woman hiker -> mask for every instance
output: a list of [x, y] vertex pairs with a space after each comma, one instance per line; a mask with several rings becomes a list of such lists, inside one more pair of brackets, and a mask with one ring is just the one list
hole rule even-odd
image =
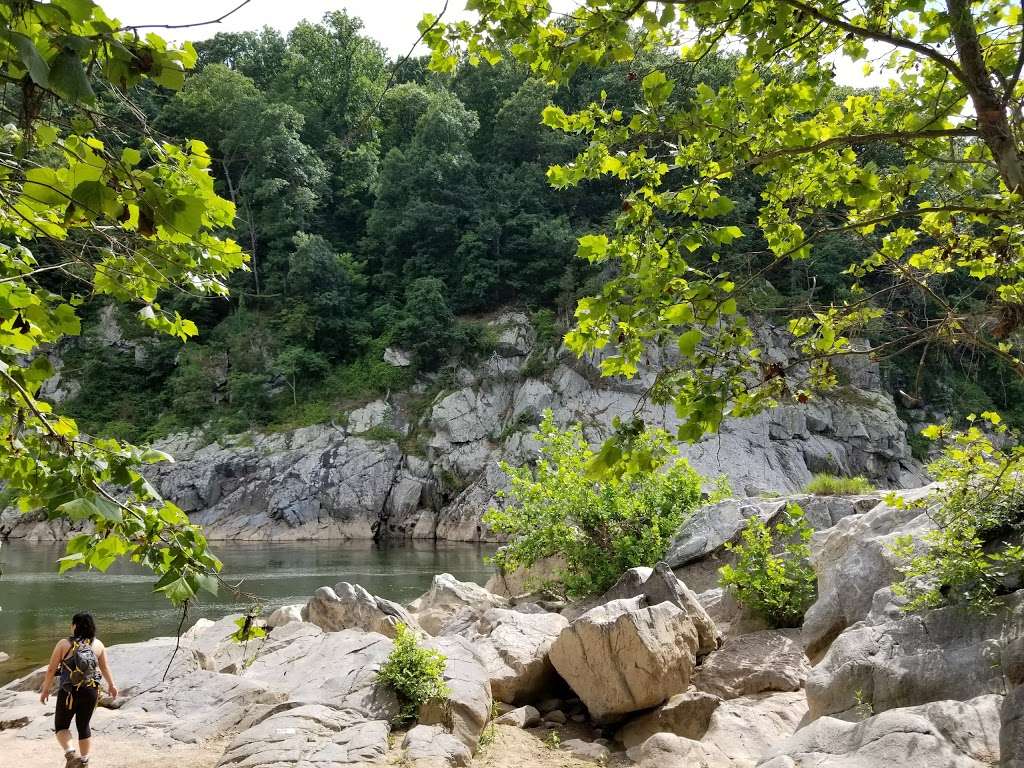
[[[59, 684], [55, 717], [55, 736], [65, 753], [66, 768], [83, 768], [88, 765], [91, 745], [90, 721], [98, 701], [100, 677], [106, 680], [110, 697], [116, 698], [118, 692], [109, 668], [105, 646], [97, 639], [94, 618], [88, 613], [78, 613], [72, 619], [71, 635], [57, 643], [53, 651], [42, 687], [40, 701], [45, 705], [49, 697], [54, 677], [59, 674]], [[79, 754], [72, 748], [71, 719], [75, 720], [78, 739]]]

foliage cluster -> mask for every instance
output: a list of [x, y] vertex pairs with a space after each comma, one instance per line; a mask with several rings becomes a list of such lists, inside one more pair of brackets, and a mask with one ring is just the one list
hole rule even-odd
[[177, 605], [192, 599], [202, 590], [216, 594], [221, 563], [210, 552], [202, 532], [175, 504], [165, 501], [143, 475], [143, 465], [171, 458], [113, 438], [89, 438], [68, 415], [58, 415], [39, 393], [54, 372], [46, 351], [80, 332], [85, 295], [131, 306], [139, 325], [180, 342], [195, 336], [198, 329], [167, 298], [178, 291], [199, 298], [222, 297], [247, 260], [236, 242], [223, 235], [235, 219], [236, 205], [216, 193], [210, 149], [200, 139], [174, 143], [153, 137], [134, 112], [112, 116], [105, 108], [128, 89], [179, 89], [197, 56], [191, 45], [170, 45], [156, 35], [123, 28], [89, 0], [0, 1], [0, 69], [5, 85], [0, 103], [5, 115], [0, 134], [0, 458], [4, 504], [73, 522], [89, 532], [73, 536], [59, 565], [62, 571], [81, 565], [103, 571], [121, 557], [143, 564], [157, 574], [156, 588]]
[[[544, 81], [567, 88], [582, 71], [614, 72], [625, 63], [642, 93], [632, 105], [610, 92], [574, 111], [556, 102], [543, 110], [543, 123], [583, 141], [579, 155], [547, 172], [552, 185], [573, 192], [611, 183], [623, 197], [614, 222], [578, 238], [578, 256], [606, 270], [602, 286], [579, 302], [567, 345], [579, 354], [599, 352], [604, 375], [635, 376], [651, 342], [676, 344], [681, 362], [660, 371], [651, 399], [673, 406], [680, 421], [677, 438], [692, 441], [717, 430], [726, 416], [748, 416], [783, 402], [800, 402], [840, 381], [835, 359], [852, 353], [856, 336], [872, 338], [875, 357], [916, 361], [912, 384], [927, 384], [920, 372], [929, 361], [983, 359], [988, 367], [1024, 375], [1024, 40], [1020, 5], [997, 0], [926, 2], [903, 0], [864, 5], [853, 1], [806, 2], [592, 0], [563, 13], [542, 2], [478, 0], [474, 21], [442, 23], [427, 15], [422, 24], [436, 71], [451, 72], [463, 61], [519, 61]], [[761, 291], [767, 281], [788, 299], [771, 314], [797, 337], [804, 365], [779, 364], [738, 304], [751, 288]], [[867, 75], [876, 71], [875, 46], [884, 46], [884, 85], [862, 90], [842, 85], [840, 61], [859, 62]], [[622, 458], [638, 448], [628, 432], [612, 438]], [[668, 47], [679, 52], [678, 60], [666, 66], [655, 55]], [[986, 397], [999, 390], [988, 379]]]
[[408, 723], [416, 720], [421, 706], [427, 702], [443, 700], [449, 696], [450, 691], [444, 679], [447, 658], [441, 652], [420, 646], [415, 632], [401, 623], [396, 626], [396, 636], [394, 640], [394, 648], [378, 674], [379, 680], [392, 689], [399, 698], [401, 707], [399, 718], [402, 723]]
[[[190, 292], [170, 292], [161, 300], [195, 321], [202, 334], [183, 354], [145, 338], [131, 340], [147, 350], [142, 364], [132, 349], [95, 336], [71, 351], [65, 376], [88, 382], [66, 408], [98, 435], [117, 429], [142, 438], [208, 423], [216, 433], [329, 418], [347, 403], [329, 384], [355, 367], [370, 374], [352, 398], [363, 399], [390, 389], [389, 372], [364, 363], [391, 344], [412, 352], [418, 370], [435, 370], [450, 358], [470, 359], [487, 347], [479, 323], [459, 319], [509, 303], [540, 310], [543, 322], [556, 307], [566, 313], [592, 270], [573, 258], [579, 229], [605, 217], [619, 202], [603, 188], [567, 197], [551, 189], [544, 174], [549, 164], [570, 158], [579, 142], [540, 125], [539, 113], [553, 98], [569, 107], [598, 97], [604, 78], [581, 73], [572, 90], [557, 94], [512, 61], [483, 70], [467, 66], [448, 77], [428, 72], [421, 61], [390, 62], [379, 44], [363, 35], [359, 19], [333, 11], [318, 22], [302, 22], [285, 36], [273, 30], [219, 34], [196, 45], [196, 69], [174, 95], [152, 87], [135, 93], [135, 107], [166, 136], [204, 140], [215, 189], [235, 206], [237, 237], [251, 257], [251, 270], [230, 279], [231, 300], [202, 302]], [[102, 108], [119, 117], [126, 108], [113, 94], [99, 93]], [[93, 384], [102, 380], [139, 383], [134, 387]]]
[[828, 473], [816, 473], [813, 478], [804, 486], [803, 491], [809, 494], [822, 496], [841, 495], [853, 495], [871, 493], [876, 489], [869, 480], [862, 476], [846, 477], [841, 477]]
[[559, 577], [569, 595], [584, 595], [607, 590], [624, 571], [635, 566], [654, 566], [664, 555], [675, 533], [701, 501], [701, 479], [685, 460], [674, 461], [675, 449], [670, 446], [665, 432], [647, 431], [640, 438], [657, 458], [653, 464], [632, 466], [619, 475], [596, 481], [587, 474], [595, 458], [579, 423], [560, 430], [549, 411], [545, 413], [536, 437], [541, 447], [536, 467], [515, 467], [503, 462], [501, 466], [511, 482], [504, 506], [488, 510], [483, 521], [494, 531], [508, 536], [508, 543], [499, 550], [494, 559], [504, 570], [510, 571], [556, 555], [566, 563]]
[[[926, 437], [946, 442], [941, 454], [929, 466], [929, 471], [942, 487], [917, 504], [927, 509], [936, 527], [917, 542], [909, 536], [900, 537], [892, 550], [901, 560], [902, 581], [894, 585], [894, 593], [906, 599], [905, 610], [919, 610], [959, 603], [984, 613], [993, 610], [998, 597], [1024, 585], [1024, 450], [996, 413], [986, 412], [963, 431], [953, 431], [947, 426], [933, 426], [925, 429]], [[889, 503], [906, 504], [901, 497], [893, 493]]]
[[741, 534], [741, 541], [725, 545], [736, 557], [735, 565], [725, 565], [720, 570], [720, 584], [733, 592], [739, 602], [755, 611], [776, 627], [800, 627], [804, 614], [816, 597], [816, 578], [809, 561], [810, 551], [809, 543], [813, 530], [807, 522], [799, 505], [790, 503], [783, 512], [779, 521], [770, 526], [758, 516], [752, 516]]

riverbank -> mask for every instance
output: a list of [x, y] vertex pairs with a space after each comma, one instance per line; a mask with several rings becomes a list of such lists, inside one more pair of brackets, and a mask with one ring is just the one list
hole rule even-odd
[[[1024, 763], [1024, 588], [998, 597], [991, 612], [982, 616], [956, 606], [906, 613], [891, 588], [895, 573], [891, 542], [935, 525], [926, 504], [935, 488], [907, 493], [905, 505], [889, 506], [877, 495], [799, 499], [815, 532], [810, 544], [818, 591], [799, 628], [773, 629], [716, 585], [709, 575], [732, 555], [726, 547], [754, 515], [771, 524], [795, 498], [725, 501], [704, 507], [683, 526], [657, 567], [630, 569], [605, 593], [574, 604], [514, 586], [523, 580], [494, 578], [484, 587], [440, 573], [420, 597], [402, 606], [346, 581], [319, 588], [303, 602], [265, 616], [268, 637], [240, 645], [230, 639], [237, 617], [199, 621], [182, 636], [109, 647], [122, 695], [99, 714], [104, 742], [128, 749], [139, 739], [171, 756], [181, 768], [207, 768], [215, 752], [217, 768], [301, 768], [305, 766], [401, 766], [405, 768], [575, 768], [585, 762], [646, 768], [936, 768], [1021, 768]], [[417, 633], [419, 644], [442, 653], [447, 700], [422, 704], [410, 729], [396, 727], [402, 703], [378, 673], [394, 652], [399, 624]], [[51, 711], [37, 703], [42, 670], [0, 689], [0, 749], [16, 738], [40, 751], [52, 742]]]

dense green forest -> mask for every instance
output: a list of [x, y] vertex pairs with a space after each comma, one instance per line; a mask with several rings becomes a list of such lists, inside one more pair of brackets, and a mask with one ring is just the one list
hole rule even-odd
[[[198, 323], [200, 335], [186, 345], [142, 331], [128, 310], [120, 310], [119, 325], [145, 352], [110, 345], [97, 335], [100, 300], [87, 307], [86, 332], [64, 350], [65, 371], [83, 387], [66, 406], [89, 432], [145, 439], [204, 424], [215, 433], [291, 426], [329, 419], [339, 406], [404, 386], [417, 371], [437, 371], [451, 361], [488, 353], [489, 340], [483, 320], [505, 305], [527, 308], [545, 328], [566, 328], [577, 298], [593, 291], [603, 275], [576, 255], [578, 235], [609, 227], [625, 201], [623, 187], [608, 179], [569, 189], [553, 189], [546, 172], [586, 148], [582, 138], [542, 125], [541, 112], [551, 102], [569, 112], [595, 102], [630, 109], [642, 101], [640, 73], [657, 66], [681, 79], [671, 101], [684, 106], [702, 83], [717, 87], [735, 79], [734, 61], [712, 56], [684, 71], [677, 58], [648, 52], [627, 64], [580, 69], [556, 91], [510, 57], [495, 65], [458, 65], [451, 75], [431, 72], [422, 58], [391, 62], [382, 47], [362, 34], [359, 20], [335, 11], [318, 23], [304, 22], [285, 36], [271, 30], [219, 35], [197, 44], [198, 64], [177, 93], [148, 82], [135, 99], [151, 129], [174, 141], [197, 137], [209, 145], [218, 194], [237, 204], [236, 239], [251, 256], [250, 270], [232, 275], [230, 299], [173, 292], [162, 303]], [[942, 411], [965, 412], [997, 407], [1011, 417], [1021, 389], [985, 359], [925, 348], [887, 362], [888, 381]], [[778, 322], [813, 304], [840, 300], [847, 294], [844, 266], [870, 252], [853, 233], [823, 237], [810, 259], [777, 264], [737, 297], [742, 310], [766, 313]], [[762, 180], [751, 173], [732, 180], [729, 193], [738, 205], [723, 219], [754, 233]], [[763, 243], [749, 240], [722, 247], [722, 266], [755, 273], [770, 262]], [[388, 344], [414, 352], [414, 369], [395, 369], [380, 360]], [[120, 130], [116, 117], [125, 105], [108, 97], [109, 130]], [[898, 152], [882, 147], [872, 163], [900, 163]]]

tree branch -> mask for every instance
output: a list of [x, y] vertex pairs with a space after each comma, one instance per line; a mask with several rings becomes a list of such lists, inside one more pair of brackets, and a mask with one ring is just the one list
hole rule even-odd
[[252, 0], [244, 0], [230, 10], [218, 17], [207, 21], [182, 24], [150, 24], [128, 25], [121, 27], [116, 31], [135, 30], [144, 28], [151, 29], [181, 29], [218, 24], [234, 14], [249, 4]]
[[[780, 0], [784, 3], [827, 25], [843, 30], [858, 37], [886, 43], [901, 48], [914, 51], [940, 64], [959, 80], [964, 81], [964, 73], [956, 62], [930, 46], [893, 34], [855, 25], [843, 19], [827, 15], [813, 6], [800, 0]], [[710, 0], [662, 0], [670, 4], [693, 6], [712, 1]]]
[[976, 128], [954, 128], [952, 129], [932, 129], [917, 131], [898, 131], [863, 134], [852, 134], [835, 137], [810, 145], [799, 147], [784, 148], [753, 157], [748, 164], [758, 164], [778, 157], [795, 155], [813, 152], [833, 146], [841, 145], [845, 146], [883, 142], [915, 141], [949, 137], [976, 137], [980, 135]]

